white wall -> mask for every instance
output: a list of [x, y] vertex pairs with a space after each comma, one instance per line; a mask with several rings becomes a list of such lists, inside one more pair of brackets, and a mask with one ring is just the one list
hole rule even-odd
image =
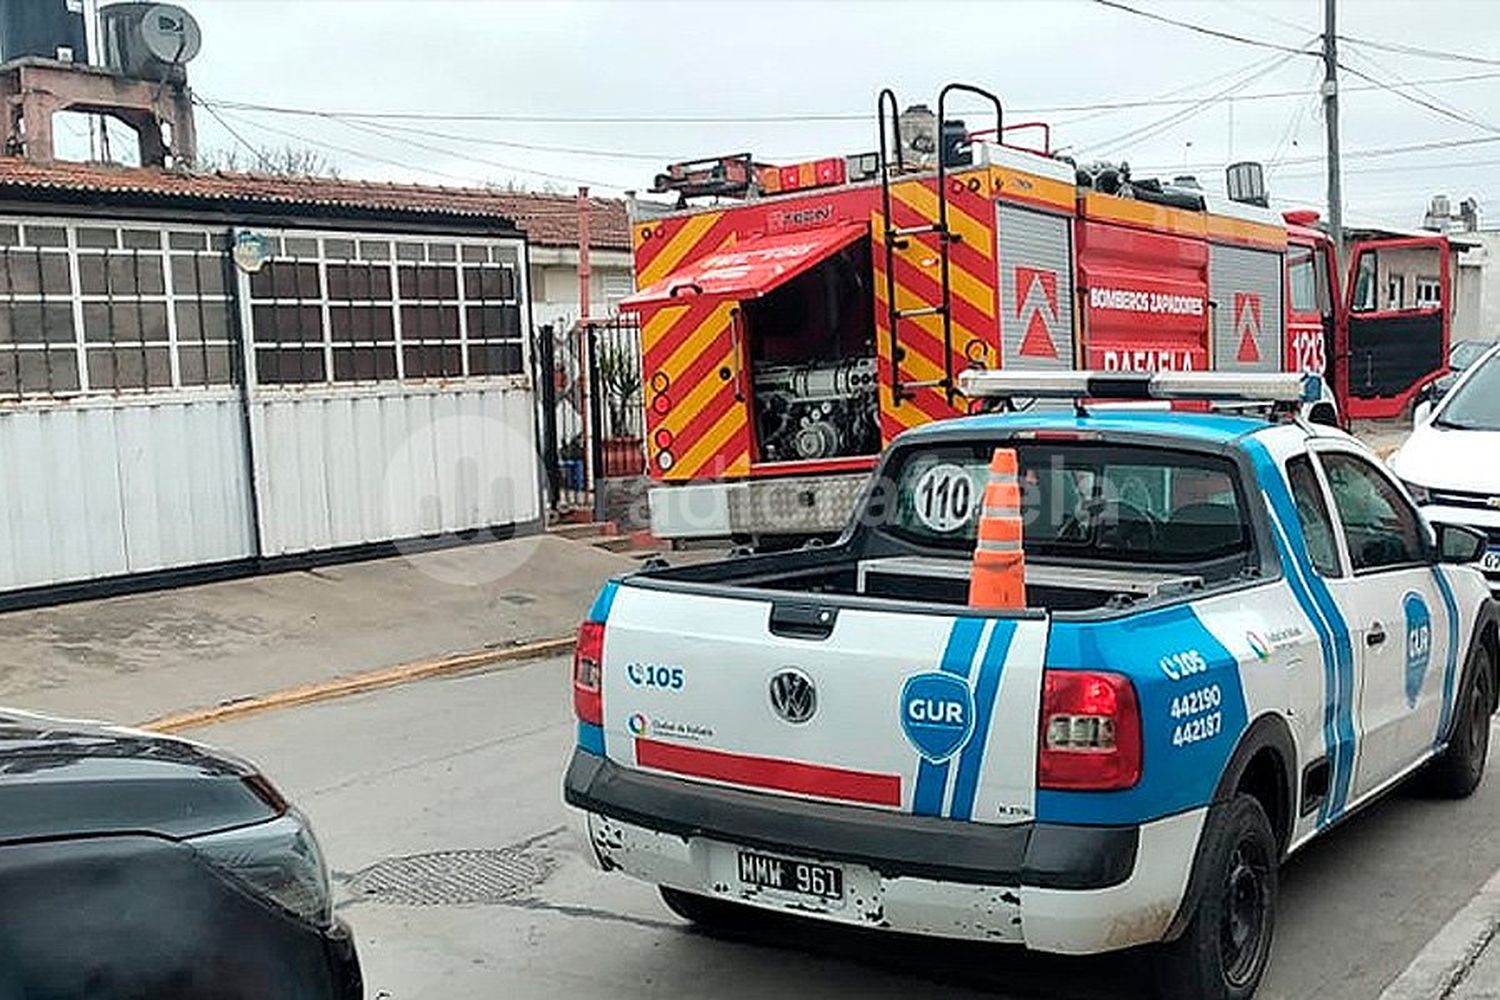
[[399, 386], [321, 390], [316, 393], [258, 390], [251, 410], [257, 462], [257, 484], [265, 556], [270, 557], [400, 539], [446, 535], [490, 526], [530, 522], [541, 518], [532, 394], [526, 378], [510, 382], [445, 387]]
[[1456, 307], [1453, 319], [1453, 340], [1470, 339], [1489, 341], [1500, 339], [1500, 231], [1462, 233], [1462, 240], [1479, 244], [1461, 254], [1456, 254]]
[[[569, 328], [577, 318], [579, 293], [576, 251], [556, 248], [531, 248], [530, 282], [532, 293], [532, 316], [535, 326], [550, 325], [559, 328]], [[616, 314], [618, 300], [634, 288], [631, 254], [621, 251], [596, 251], [591, 252], [590, 315], [596, 319]]]
[[173, 398], [155, 397], [80, 399], [65, 403], [13, 404], [0, 412], [0, 592], [243, 559], [255, 553], [238, 393], [232, 390]]

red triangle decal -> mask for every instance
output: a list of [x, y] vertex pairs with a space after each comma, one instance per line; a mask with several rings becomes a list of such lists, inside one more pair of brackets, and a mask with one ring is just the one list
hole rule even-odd
[[1036, 309], [1032, 315], [1018, 350], [1019, 355], [1041, 358], [1057, 359], [1058, 355], [1056, 347], [1041, 311]]
[[1250, 364], [1258, 363], [1261, 359], [1252, 331], [1248, 326], [1243, 332], [1237, 358], [1237, 362]]

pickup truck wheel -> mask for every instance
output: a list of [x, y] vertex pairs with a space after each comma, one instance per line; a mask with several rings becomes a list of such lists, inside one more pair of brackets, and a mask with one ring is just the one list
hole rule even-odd
[[732, 930], [745, 926], [748, 908], [740, 904], [684, 891], [666, 886], [659, 886], [658, 890], [664, 904], [674, 914], [706, 931]]
[[1269, 964], [1278, 892], [1278, 846], [1265, 810], [1255, 798], [1243, 794], [1211, 814], [1199, 863], [1204, 866], [1197, 879], [1203, 888], [1196, 913], [1179, 940], [1160, 946], [1155, 958], [1158, 993], [1164, 1000], [1191, 997], [1201, 1000], [1246, 1000], [1254, 994]]
[[1423, 781], [1424, 787], [1440, 797], [1459, 799], [1468, 797], [1478, 788], [1484, 773], [1489, 745], [1492, 697], [1489, 686], [1492, 675], [1489, 651], [1481, 649], [1477, 652], [1457, 701], [1452, 732], [1446, 749], [1434, 760]]

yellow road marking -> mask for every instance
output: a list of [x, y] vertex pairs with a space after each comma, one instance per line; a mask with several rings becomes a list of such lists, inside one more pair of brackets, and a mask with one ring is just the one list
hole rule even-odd
[[481, 650], [438, 659], [416, 662], [355, 674], [233, 701], [211, 707], [166, 715], [143, 723], [140, 728], [163, 733], [172, 733], [270, 711], [345, 697], [424, 679], [454, 674], [498, 664], [553, 655], [571, 650], [575, 642], [573, 635], [536, 641], [515, 647]]

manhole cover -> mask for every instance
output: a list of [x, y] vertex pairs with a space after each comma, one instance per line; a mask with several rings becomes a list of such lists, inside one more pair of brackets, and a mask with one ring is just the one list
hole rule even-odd
[[423, 906], [498, 903], [526, 894], [551, 872], [546, 858], [533, 854], [502, 850], [468, 850], [428, 853], [385, 859], [352, 876], [349, 886], [356, 898], [393, 904]]

